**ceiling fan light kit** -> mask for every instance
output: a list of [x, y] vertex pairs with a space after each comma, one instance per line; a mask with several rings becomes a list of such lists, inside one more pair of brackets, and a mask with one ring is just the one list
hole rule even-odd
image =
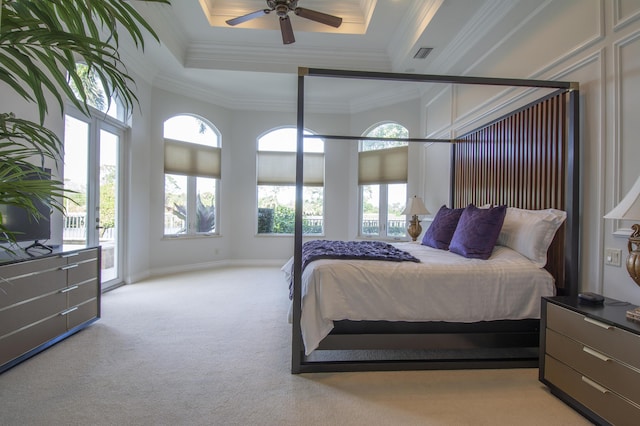
[[288, 13], [292, 12], [301, 17], [307, 19], [337, 28], [342, 24], [342, 18], [320, 12], [313, 10], [298, 7], [298, 0], [265, 0], [269, 9], [263, 9], [225, 21], [229, 26], [234, 26], [265, 15], [269, 14], [274, 11], [279, 18], [283, 44], [290, 44], [295, 42], [293, 30]]

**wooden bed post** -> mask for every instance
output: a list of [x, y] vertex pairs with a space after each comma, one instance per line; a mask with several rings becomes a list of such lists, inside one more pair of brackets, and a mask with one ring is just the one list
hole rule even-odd
[[565, 266], [566, 279], [564, 293], [566, 295], [577, 295], [579, 291], [579, 258], [580, 254], [579, 245], [579, 239], [580, 225], [579, 221], [580, 203], [579, 165], [580, 153], [579, 144], [580, 132], [579, 83], [572, 83], [569, 95], [569, 99], [567, 147], [569, 154], [567, 161], [566, 187], [569, 189], [566, 195], [567, 220], [566, 227]]
[[304, 355], [300, 321], [301, 317], [301, 276], [302, 270], [301, 265], [302, 243], [303, 229], [302, 225], [303, 203], [303, 166], [304, 144], [304, 77], [309, 70], [305, 68], [299, 68], [298, 83], [297, 114], [297, 141], [296, 164], [296, 191], [295, 214], [294, 236], [293, 303], [292, 346], [292, 355], [291, 372], [295, 374], [301, 372], [301, 366]]

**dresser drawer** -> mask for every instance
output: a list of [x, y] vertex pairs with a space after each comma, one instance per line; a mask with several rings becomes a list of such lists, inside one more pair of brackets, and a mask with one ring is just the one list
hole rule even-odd
[[73, 285], [65, 289], [68, 299], [68, 303], [69, 307], [80, 304], [88, 300], [98, 298], [99, 286], [96, 278], [82, 284], [77, 285]]
[[66, 273], [58, 268], [64, 265], [62, 259], [56, 257], [8, 265], [0, 267], [0, 306], [0, 310], [4, 308], [29, 299], [48, 293], [53, 292], [66, 286]]
[[56, 336], [66, 332], [66, 319], [61, 315], [57, 314], [40, 322], [34, 324], [29, 327], [13, 333], [0, 339], [0, 365], [8, 362], [28, 352], [49, 341]]
[[38, 298], [25, 303], [15, 305], [10, 308], [0, 311], [0, 337], [39, 321], [47, 317], [55, 315], [63, 311], [67, 308], [67, 299], [65, 295], [61, 293], [54, 293], [49, 295]]
[[66, 314], [67, 322], [67, 328], [70, 330], [79, 325], [98, 317], [98, 300], [99, 299], [95, 298], [80, 305], [69, 308]]
[[546, 333], [546, 353], [569, 366], [575, 370], [632, 401], [640, 405], [640, 371], [622, 364], [592, 348], [584, 345], [572, 339], [548, 329]]
[[97, 259], [76, 263], [71, 264], [67, 266], [68, 277], [68, 281], [69, 285], [81, 284], [82, 283], [89, 279], [93, 279], [96, 277]]
[[97, 259], [98, 255], [98, 249], [88, 249], [80, 251], [68, 253], [61, 256], [62, 258], [66, 259], [66, 262], [70, 264], [82, 262], [86, 260], [93, 259]]
[[2, 278], [10, 280], [16, 277], [27, 275], [36, 275], [50, 269], [54, 269], [66, 263], [61, 257], [57, 257], [52, 257], [27, 261], [29, 262], [20, 262], [11, 264], [7, 264], [0, 267], [0, 274]]
[[547, 328], [554, 330], [561, 334], [566, 335], [604, 354], [640, 369], [640, 336], [615, 327], [602, 322], [593, 320], [585, 316], [553, 304], [547, 304]]
[[570, 396], [610, 423], [617, 425], [637, 425], [640, 414], [640, 407], [608, 390], [596, 381], [581, 374], [550, 356], [545, 355], [545, 379]]

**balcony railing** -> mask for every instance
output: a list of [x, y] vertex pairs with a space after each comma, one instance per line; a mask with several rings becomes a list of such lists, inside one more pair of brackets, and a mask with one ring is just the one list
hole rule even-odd
[[[87, 233], [86, 224], [86, 213], [70, 213], [64, 216], [63, 241], [67, 242], [86, 241]], [[111, 240], [115, 238], [115, 229], [111, 227], [109, 228], [102, 228], [100, 235], [100, 240]]]
[[[406, 235], [407, 224], [405, 220], [388, 220], [387, 223], [387, 235], [393, 237], [402, 237]], [[380, 225], [378, 220], [363, 220], [362, 225], [362, 235], [380, 235]]]

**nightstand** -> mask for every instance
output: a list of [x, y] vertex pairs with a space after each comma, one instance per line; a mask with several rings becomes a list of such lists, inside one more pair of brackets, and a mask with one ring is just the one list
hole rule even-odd
[[607, 298], [603, 305], [592, 305], [579, 302], [577, 297], [559, 296], [542, 299], [539, 368], [539, 380], [548, 386], [552, 393], [593, 422], [598, 424], [635, 425], [640, 424], [640, 324], [627, 319], [625, 315], [628, 310], [635, 309], [635, 305]]

